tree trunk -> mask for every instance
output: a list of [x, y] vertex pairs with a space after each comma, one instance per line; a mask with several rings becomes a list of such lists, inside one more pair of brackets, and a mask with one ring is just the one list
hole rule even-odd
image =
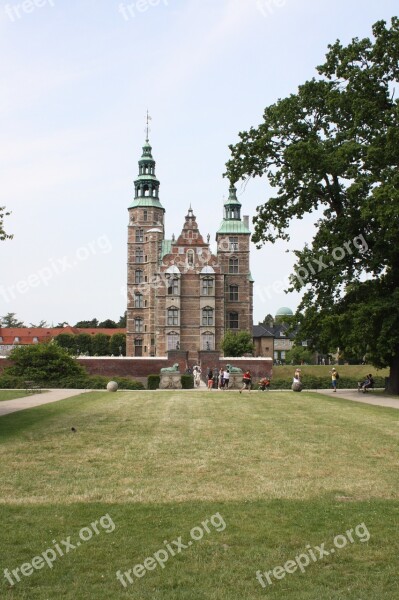
[[392, 359], [390, 363], [390, 375], [388, 383], [385, 392], [389, 394], [399, 395], [399, 352]]

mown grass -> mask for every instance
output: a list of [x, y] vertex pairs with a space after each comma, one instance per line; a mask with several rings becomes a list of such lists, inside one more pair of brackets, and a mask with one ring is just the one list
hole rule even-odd
[[[203, 599], [218, 600], [272, 598], [299, 600], [368, 600], [397, 598], [398, 544], [396, 529], [399, 514], [398, 437], [398, 412], [309, 393], [298, 394], [279, 392], [245, 394], [189, 391], [177, 393], [161, 392], [118, 392], [115, 396], [95, 392], [0, 418], [2, 549], [1, 569], [14, 569], [68, 536], [75, 542], [79, 530], [108, 513], [115, 524], [115, 532], [101, 532], [66, 556], [57, 558], [52, 569], [45, 567], [11, 587], [3, 577], [1, 588], [3, 598], [36, 600], [57, 599]], [[264, 590], [254, 577], [257, 570], [268, 571], [305, 551], [307, 544], [331, 546], [334, 536], [365, 522], [371, 537], [366, 544], [358, 539], [329, 557], [309, 565], [305, 573], [295, 572]], [[116, 570], [126, 571], [164, 547], [164, 540], [189, 539], [190, 530], [219, 511], [227, 525], [223, 531], [212, 530], [192, 546], [139, 579], [125, 589], [116, 578]]]
[[[385, 377], [389, 377], [389, 368], [377, 369], [370, 365], [300, 365], [299, 367], [303, 375], [306, 375], [314, 377], [324, 377], [329, 381], [331, 377], [330, 372], [333, 366], [338, 370], [341, 377], [346, 377], [358, 380], [363, 380], [368, 373], [372, 373], [374, 376]], [[273, 366], [273, 380], [282, 380], [292, 378], [296, 367], [291, 365], [281, 365], [279, 366]]]

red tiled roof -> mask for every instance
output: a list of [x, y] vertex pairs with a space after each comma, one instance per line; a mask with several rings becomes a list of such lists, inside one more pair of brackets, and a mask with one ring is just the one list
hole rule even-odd
[[62, 328], [0, 328], [0, 345], [12, 345], [17, 337], [19, 339], [18, 343], [22, 345], [27, 345], [35, 343], [33, 338], [37, 338], [39, 342], [50, 340], [58, 335], [67, 333], [68, 334], [76, 335], [83, 334], [95, 335], [99, 333], [110, 335], [127, 333], [125, 328], [114, 328], [110, 329], [106, 328], [77, 328], [69, 326], [66, 326]]

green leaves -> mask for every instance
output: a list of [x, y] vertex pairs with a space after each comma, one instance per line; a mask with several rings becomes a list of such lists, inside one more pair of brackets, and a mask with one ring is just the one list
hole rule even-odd
[[[251, 177], [266, 176], [275, 193], [267, 202], [257, 208], [253, 241], [260, 247], [265, 243], [289, 239], [289, 227], [305, 215], [318, 211], [317, 230], [310, 245], [295, 252], [297, 276], [292, 278], [292, 289], [307, 289], [298, 311], [303, 312], [302, 327], [310, 334], [310, 326], [319, 330], [312, 338], [325, 347], [327, 338], [340, 346], [347, 344], [367, 351], [376, 363], [391, 364], [399, 359], [399, 329], [390, 330], [398, 319], [399, 303], [393, 304], [399, 283], [399, 104], [394, 95], [399, 83], [399, 18], [393, 17], [390, 29], [383, 20], [373, 26], [374, 39], [354, 39], [346, 48], [338, 41], [329, 47], [325, 63], [318, 67], [319, 78], [308, 81], [299, 87], [297, 92], [265, 109], [263, 122], [258, 128], [239, 134], [240, 142], [230, 148], [232, 157], [227, 164], [227, 175], [234, 181]], [[362, 246], [353, 243], [360, 239], [365, 242]], [[368, 322], [366, 336], [364, 319]], [[319, 269], [320, 260], [325, 266]]]

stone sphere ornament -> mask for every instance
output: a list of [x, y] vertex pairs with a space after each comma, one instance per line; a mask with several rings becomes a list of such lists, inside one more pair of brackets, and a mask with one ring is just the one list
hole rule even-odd
[[106, 388], [108, 392], [115, 392], [118, 390], [118, 386], [117, 382], [113, 381], [109, 381], [107, 385], [107, 388]]
[[301, 392], [303, 388], [303, 386], [301, 382], [294, 382], [292, 385], [292, 391], [297, 392]]

